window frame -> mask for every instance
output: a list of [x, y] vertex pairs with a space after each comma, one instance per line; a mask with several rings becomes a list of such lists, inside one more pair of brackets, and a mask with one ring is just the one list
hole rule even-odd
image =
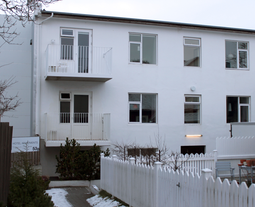
[[[202, 57], [201, 59], [202, 54], [201, 49], [202, 51], [201, 44], [201, 38], [197, 37], [185, 37], [187, 36], [183, 37], [183, 61], [184, 67], [193, 67], [200, 68], [202, 67]], [[190, 65], [190, 66], [189, 65], [185, 65], [184, 60], [185, 62], [185, 47], [195, 47], [199, 48], [199, 65], [197, 66]], [[189, 44], [185, 43], [185, 41], [186, 39], [191, 40], [198, 40], [199, 42], [198, 46], [197, 44]]]
[[[128, 123], [131, 124], [157, 124], [158, 122], [158, 94], [156, 93], [134, 93], [130, 92], [129, 94], [128, 92]], [[142, 99], [143, 101], [142, 96], [145, 95], [155, 95], [155, 100], [156, 98], [155, 103], [156, 101], [155, 105], [155, 109], [156, 113], [155, 122], [143, 122], [142, 109], [143, 109], [142, 106], [142, 102], [143, 104]], [[130, 121], [130, 106], [131, 104], [135, 104], [139, 105], [139, 120], [138, 122], [134, 122]], [[129, 95], [131, 94], [135, 94], [140, 95], [140, 101], [129, 101]]]
[[[198, 94], [190, 95], [191, 94], [187, 94], [185, 95], [184, 96], [184, 124], [189, 124], [189, 125], [193, 124], [197, 125], [198, 124], [202, 124], [202, 96]], [[185, 105], [199, 105], [199, 122], [197, 123], [186, 123], [185, 120]], [[199, 102], [186, 102], [186, 97], [197, 97], [199, 98]]]
[[[241, 107], [244, 106], [248, 106], [248, 121], [246, 122], [250, 122], [251, 118], [251, 96], [236, 96], [232, 95], [234, 96], [226, 96], [226, 122], [227, 124], [232, 123], [234, 122], [228, 122], [228, 108], [229, 110], [228, 101], [228, 97], [234, 97], [238, 98], [237, 105], [238, 105], [237, 109], [238, 109], [237, 115], [238, 113], [238, 118], [237, 122], [241, 123], [242, 122], [241, 119], [242, 115], [241, 117]], [[249, 102], [250, 103], [239, 103], [241, 102], [240, 99], [245, 97], [246, 98], [248, 98]]]
[[[130, 64], [147, 65], [157, 65], [158, 63], [158, 57], [157, 59], [158, 51], [158, 44], [157, 42], [158, 36], [157, 34], [145, 33], [133, 32], [129, 32], [128, 34], [128, 38], [129, 42], [128, 40], [129, 47], [128, 60]], [[154, 36], [155, 38], [155, 63], [149, 64], [151, 63], [143, 63], [143, 36]], [[140, 62], [131, 62], [130, 58], [131, 54], [131, 44], [138, 44], [140, 48]], [[133, 35], [131, 34], [135, 35], [139, 35], [141, 36], [141, 40], [140, 42], [136, 41], [130, 41], [130, 35]]]
[[[249, 60], [250, 60], [249, 56], [249, 52], [250, 48], [249, 49], [250, 42], [248, 41], [238, 40], [234, 40], [226, 39], [225, 42], [225, 69], [230, 70], [249, 70]], [[237, 52], [236, 63], [237, 67], [233, 68], [229, 67], [226, 67], [227, 61], [227, 50], [226, 43], [229, 42], [235, 42], [236, 44], [236, 54]], [[245, 68], [239, 67], [240, 63], [239, 56], [239, 52], [242, 51], [247, 52], [247, 67]], [[239, 49], [239, 46], [238, 46], [240, 42], [247, 43], [247, 49]]]
[[[70, 124], [71, 122], [71, 108], [72, 96], [71, 92], [60, 92], [59, 95], [59, 123], [62, 124]], [[69, 116], [63, 116], [62, 113], [68, 113], [68, 112], [61, 112], [61, 103], [64, 102], [68, 102], [69, 104], [69, 112]], [[64, 98], [63, 99], [62, 94], [69, 94], [69, 98]], [[67, 121], [62, 121], [62, 120], [66, 120]]]

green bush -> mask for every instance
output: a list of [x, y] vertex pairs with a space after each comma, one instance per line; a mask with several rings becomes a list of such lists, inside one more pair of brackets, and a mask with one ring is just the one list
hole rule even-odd
[[82, 151], [81, 152], [79, 143], [77, 143], [75, 139], [69, 140], [67, 137], [66, 141], [65, 146], [60, 145], [60, 153], [59, 158], [57, 155], [56, 157], [57, 161], [56, 172], [60, 174], [60, 178], [67, 179], [76, 179], [87, 180], [100, 179], [100, 154], [101, 152], [105, 153], [105, 157], [110, 155], [109, 149], [108, 148], [105, 152], [101, 151], [100, 147], [95, 145], [88, 150]]
[[25, 152], [19, 152], [20, 157], [19, 161], [15, 163], [11, 169], [11, 177], [10, 188], [8, 198], [8, 207], [35, 207], [33, 206], [41, 207], [53, 207], [54, 205], [52, 201], [51, 202], [51, 197], [46, 194], [45, 191], [48, 187], [49, 181], [44, 181], [40, 175], [39, 177], [39, 173], [30, 163]]

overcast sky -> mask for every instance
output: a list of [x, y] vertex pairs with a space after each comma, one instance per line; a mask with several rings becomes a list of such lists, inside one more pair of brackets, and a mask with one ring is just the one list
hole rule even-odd
[[63, 0], [45, 8], [48, 11], [56, 11], [76, 13], [100, 15], [110, 16], [125, 17], [147, 19], [169, 21], [176, 22], [200, 24], [209, 25], [231, 27], [251, 29], [255, 29], [255, 0]]

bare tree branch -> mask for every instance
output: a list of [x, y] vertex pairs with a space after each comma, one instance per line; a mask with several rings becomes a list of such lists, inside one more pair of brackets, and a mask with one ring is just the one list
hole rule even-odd
[[10, 79], [2, 81], [0, 79], [0, 120], [1, 118], [5, 112], [10, 111], [12, 111], [16, 109], [21, 103], [20, 99], [18, 99], [18, 94], [17, 94], [13, 96], [8, 96], [6, 92], [6, 90], [12, 86], [12, 85], [16, 83], [14, 80], [14, 77], [11, 77]]

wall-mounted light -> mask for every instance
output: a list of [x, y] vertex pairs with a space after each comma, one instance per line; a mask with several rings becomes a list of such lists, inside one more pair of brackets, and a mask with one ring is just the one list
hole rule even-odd
[[193, 86], [189, 88], [191, 89], [190, 90], [193, 92], [197, 89]]
[[200, 134], [195, 134], [193, 135], [185, 135], [185, 137], [190, 138], [198, 138], [203, 136]]

